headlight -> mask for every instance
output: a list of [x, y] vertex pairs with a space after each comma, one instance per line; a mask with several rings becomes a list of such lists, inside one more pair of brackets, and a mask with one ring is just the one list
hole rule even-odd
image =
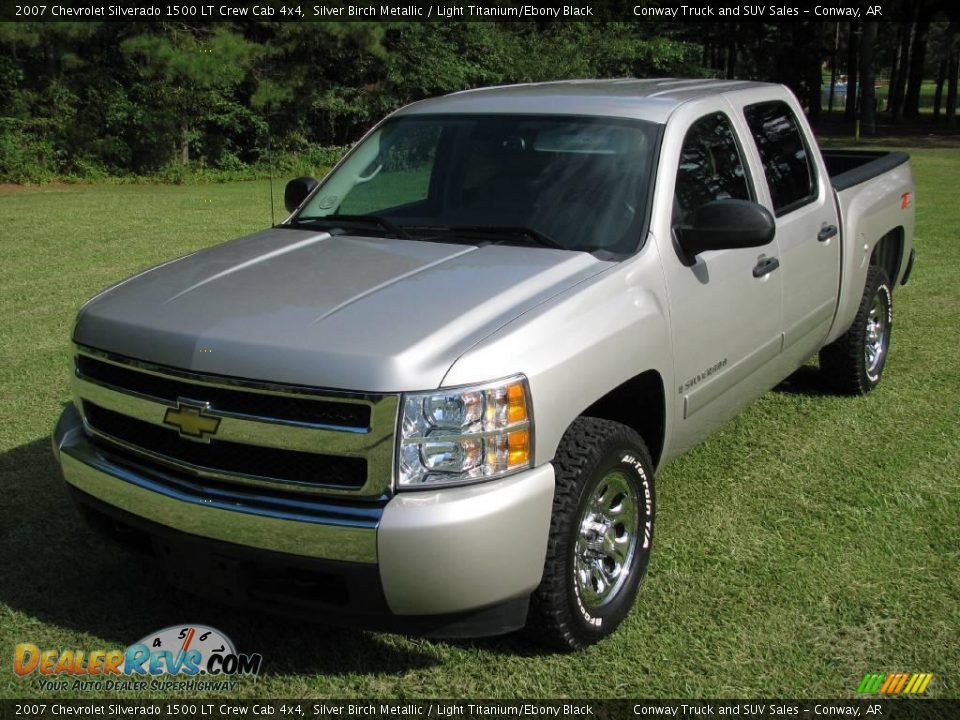
[[516, 376], [505, 380], [483, 385], [439, 390], [427, 393], [404, 394], [401, 420], [397, 479], [399, 489], [420, 488], [469, 483], [499, 477], [532, 466], [532, 425], [528, 384], [524, 376]]

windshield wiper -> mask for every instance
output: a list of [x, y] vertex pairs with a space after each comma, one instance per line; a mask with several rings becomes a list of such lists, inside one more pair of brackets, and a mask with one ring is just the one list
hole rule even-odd
[[400, 238], [410, 239], [409, 233], [401, 227], [383, 217], [372, 214], [333, 214], [325, 216], [299, 217], [293, 221], [297, 224], [312, 224], [326, 222], [335, 224], [339, 222], [374, 225]]
[[478, 225], [461, 225], [457, 226], [438, 226], [428, 228], [456, 234], [469, 235], [478, 235], [491, 237], [495, 239], [501, 239], [505, 237], [520, 237], [528, 239], [541, 246], [554, 249], [567, 250], [571, 249], [564, 246], [552, 238], [530, 227], [524, 226]]

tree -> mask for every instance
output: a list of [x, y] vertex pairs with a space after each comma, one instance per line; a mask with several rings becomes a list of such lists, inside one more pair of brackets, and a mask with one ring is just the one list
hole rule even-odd
[[208, 26], [177, 25], [163, 23], [160, 33], [137, 35], [124, 41], [121, 46], [124, 53], [141, 61], [142, 74], [156, 83], [157, 99], [169, 110], [178, 126], [178, 154], [181, 164], [187, 164], [190, 158], [190, 146], [199, 124], [215, 111], [219, 113], [233, 103], [230, 93], [245, 79], [248, 69], [262, 53], [262, 48], [222, 25], [210, 30]]

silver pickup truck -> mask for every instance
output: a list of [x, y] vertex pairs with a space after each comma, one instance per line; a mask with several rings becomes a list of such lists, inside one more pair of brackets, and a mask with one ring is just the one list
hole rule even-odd
[[173, 583], [199, 594], [323, 620], [444, 637], [505, 633], [525, 626], [534, 637], [558, 649], [579, 649], [611, 633], [630, 611], [650, 558], [655, 509], [654, 472], [819, 353], [823, 380], [841, 393], [863, 394], [879, 383], [889, 349], [894, 289], [907, 281], [913, 263], [914, 187], [904, 153], [820, 152], [795, 98], [782, 86], [739, 81], [616, 80], [561, 82], [466, 91], [409, 105], [376, 125], [322, 181], [298, 177], [285, 188], [288, 219], [270, 229], [160, 265], [111, 287], [81, 307], [73, 332], [75, 398], [56, 426], [53, 443], [69, 489], [91, 524], [154, 555]]

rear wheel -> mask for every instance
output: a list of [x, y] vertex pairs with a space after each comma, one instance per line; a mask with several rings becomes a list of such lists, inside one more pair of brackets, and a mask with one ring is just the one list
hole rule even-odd
[[652, 540], [655, 502], [652, 461], [642, 438], [630, 428], [615, 422], [593, 418], [578, 418], [563, 436], [555, 458], [556, 489], [543, 579], [532, 600], [527, 632], [541, 643], [565, 651], [587, 647], [613, 632], [628, 614], [648, 564]]
[[880, 382], [887, 358], [892, 328], [892, 295], [891, 284], [884, 270], [877, 266], [871, 266], [868, 271], [864, 293], [854, 322], [846, 333], [820, 351], [820, 366], [822, 375], [832, 388], [843, 394], [857, 395], [869, 392]]

